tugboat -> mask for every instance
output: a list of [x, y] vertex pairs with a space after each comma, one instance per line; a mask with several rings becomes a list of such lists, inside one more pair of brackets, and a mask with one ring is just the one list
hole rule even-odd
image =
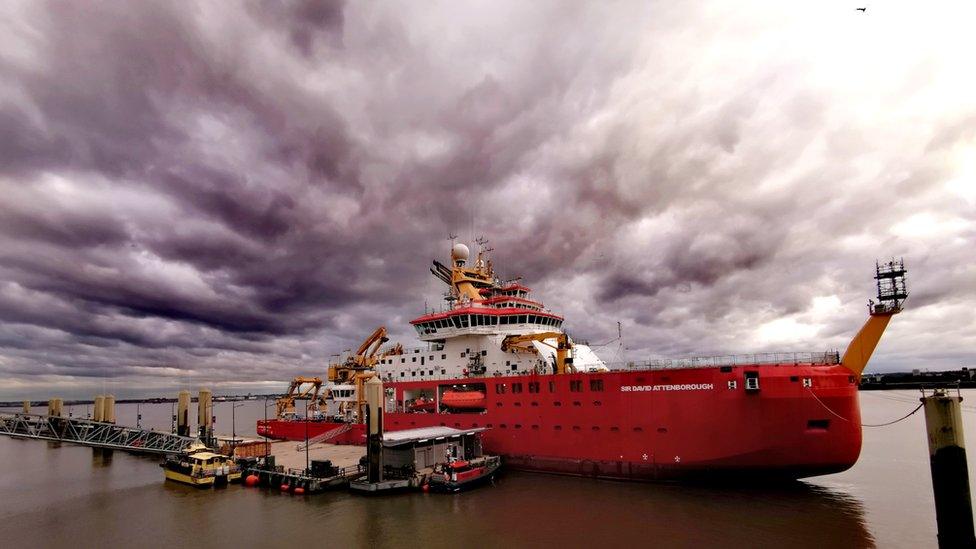
[[495, 475], [501, 464], [499, 456], [482, 456], [471, 460], [459, 460], [450, 462], [446, 464], [436, 464], [428, 482], [430, 491], [435, 492], [450, 493], [462, 491], [493, 480]]
[[230, 457], [220, 454], [214, 453], [203, 447], [198, 447], [185, 453], [174, 456], [170, 456], [160, 465], [164, 470], [164, 474], [166, 479], [198, 487], [207, 487], [225, 485], [231, 482], [238, 482], [241, 478], [241, 470]]

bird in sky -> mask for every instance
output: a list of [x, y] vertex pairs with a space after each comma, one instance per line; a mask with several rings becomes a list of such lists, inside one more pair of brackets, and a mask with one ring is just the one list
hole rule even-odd
[[865, 12], [866, 14], [867, 7], [859, 7], [861, 8], [856, 8], [856, 12], [857, 11]]

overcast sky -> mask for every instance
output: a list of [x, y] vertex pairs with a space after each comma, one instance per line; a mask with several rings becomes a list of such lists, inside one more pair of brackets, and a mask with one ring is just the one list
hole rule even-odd
[[279, 390], [293, 374], [324, 374], [329, 355], [354, 346], [379, 324], [408, 346], [416, 345], [408, 323], [445, 290], [427, 271], [431, 259], [447, 259], [449, 233], [489, 238], [500, 275], [521, 276], [579, 339], [606, 342], [623, 326], [624, 351], [614, 343], [599, 350], [608, 361], [758, 351], [842, 350], [866, 318], [875, 258], [906, 257], [912, 293], [905, 312], [894, 319], [868, 370], [976, 367], [976, 39], [973, 3], [875, 2], [862, 14], [853, 2], [379, 2], [322, 3], [48, 2], [0, 2], [0, 398], [92, 395], [104, 388], [121, 394], [208, 385], [217, 390]]

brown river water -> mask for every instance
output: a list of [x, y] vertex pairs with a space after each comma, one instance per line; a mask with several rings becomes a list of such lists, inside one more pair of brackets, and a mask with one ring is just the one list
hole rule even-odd
[[[859, 462], [850, 471], [779, 486], [712, 486], [629, 483], [515, 472], [504, 473], [493, 485], [457, 495], [418, 494], [366, 497], [340, 492], [304, 497], [238, 486], [206, 491], [164, 481], [157, 459], [82, 447], [0, 437], [0, 547], [409, 547], [587, 547], [608, 546], [723, 547], [936, 547], [935, 518], [922, 411], [888, 428], [864, 428], [864, 444]], [[861, 392], [863, 423], [882, 423], [905, 415], [918, 404], [918, 391]], [[250, 401], [239, 407], [232, 427], [230, 403], [216, 403], [217, 431], [254, 435], [255, 420], [264, 415], [263, 401]], [[170, 428], [170, 404], [142, 405], [143, 425], [161, 429]], [[967, 440], [976, 442], [976, 390], [962, 392]], [[136, 404], [117, 405], [118, 423], [136, 424]], [[73, 407], [74, 416], [85, 416], [85, 407]], [[969, 451], [971, 479], [976, 450]]]

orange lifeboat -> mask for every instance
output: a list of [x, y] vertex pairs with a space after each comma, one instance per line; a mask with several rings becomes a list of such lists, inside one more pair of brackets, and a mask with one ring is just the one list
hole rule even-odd
[[471, 391], [462, 391], [448, 390], [443, 393], [441, 397], [441, 402], [443, 406], [454, 409], [484, 409], [486, 406], [486, 396], [484, 392], [475, 390]]

